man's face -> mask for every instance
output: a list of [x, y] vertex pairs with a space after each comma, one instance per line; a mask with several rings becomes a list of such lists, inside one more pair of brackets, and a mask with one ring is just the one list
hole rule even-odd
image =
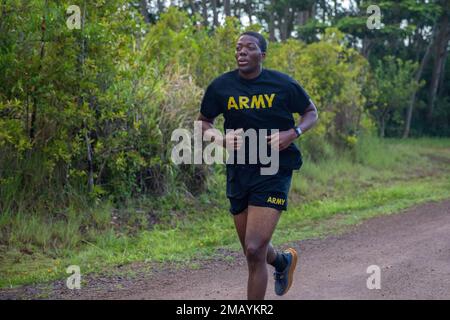
[[265, 59], [265, 54], [260, 50], [258, 39], [252, 36], [246, 35], [242, 35], [239, 39], [237, 43], [235, 56], [239, 70], [243, 73], [251, 73], [259, 70], [260, 64]]

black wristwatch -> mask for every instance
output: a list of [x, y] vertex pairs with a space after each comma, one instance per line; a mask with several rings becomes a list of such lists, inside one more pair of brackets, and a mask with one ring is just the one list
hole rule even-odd
[[302, 133], [302, 131], [299, 126], [297, 126], [293, 128], [297, 136], [297, 139]]

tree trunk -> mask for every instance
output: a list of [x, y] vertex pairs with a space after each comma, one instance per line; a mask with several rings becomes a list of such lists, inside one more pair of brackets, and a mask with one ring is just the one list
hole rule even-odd
[[253, 14], [252, 9], [252, 1], [250, 0], [246, 0], [245, 9], [245, 11], [247, 14], [248, 15], [250, 24], [253, 24], [252, 15]]
[[289, 12], [288, 16], [287, 27], [287, 39], [290, 38], [294, 27], [294, 18], [296, 13], [294, 9], [292, 8]]
[[386, 123], [387, 123], [390, 117], [389, 112], [389, 107], [385, 105], [385, 106], [379, 108], [379, 115], [377, 115], [377, 119], [379, 123], [379, 127], [380, 135], [381, 138], [384, 138], [385, 136]]
[[288, 6], [286, 6], [284, 10], [283, 16], [281, 24], [280, 29], [281, 40], [284, 41], [288, 39], [289, 38], [293, 28], [294, 15], [294, 11]]
[[327, 8], [326, 7], [327, 4], [325, 0], [323, 0], [321, 1], [322, 7], [322, 22], [325, 23], [326, 23]]
[[6, 19], [7, 10], [6, 7], [6, 0], [3, 0], [2, 3], [1, 17], [2, 17], [0, 21], [0, 31], [3, 31], [3, 23]]
[[275, 34], [275, 13], [269, 13], [269, 26], [268, 24], [269, 30], [269, 39], [271, 42], [275, 42], [276, 41]]
[[213, 13], [213, 24], [216, 28], [219, 24], [218, 18], [217, 5], [217, 0], [211, 0], [212, 9]]
[[446, 50], [445, 53], [443, 61], [442, 71], [441, 76], [439, 81], [438, 90], [438, 96], [441, 97], [444, 91], [445, 86], [443, 86], [443, 82], [445, 77], [445, 74], [446, 64], [448, 56], [448, 50]]
[[[44, 13], [42, 17], [41, 26], [41, 30], [40, 57], [38, 69], [38, 75], [42, 68], [42, 61], [45, 55], [45, 45], [46, 23], [46, 16], [45, 12], [47, 11], [48, 7], [48, 0], [46, 0], [44, 7]], [[32, 110], [30, 128], [29, 137], [32, 142], [35, 138], [36, 131], [37, 109], [38, 100], [37, 98], [35, 85], [32, 88], [32, 94], [33, 106]]]
[[[424, 55], [422, 59], [418, 70], [415, 77], [415, 83], [418, 84], [420, 80], [424, 67], [428, 61], [429, 59], [430, 54], [434, 41], [436, 29], [436, 26], [437, 25], [433, 26], [433, 32], [431, 36], [430, 40], [428, 44]], [[412, 93], [410, 100], [409, 106], [407, 112], [405, 126], [403, 134], [403, 138], [408, 138], [409, 135], [412, 116], [414, 106], [416, 97], [417, 89]]]
[[305, 25], [308, 21], [310, 17], [311, 11], [309, 10], [302, 10], [304, 11], [300, 11], [297, 13], [296, 22], [297, 24], [301, 26]]
[[316, 8], [317, 10], [316, 5], [318, 5], [314, 2], [311, 7], [310, 11], [309, 16], [310, 17], [314, 19], [316, 16]]
[[242, 24], [241, 19], [241, 11], [240, 0], [235, 0], [234, 7], [234, 15]]
[[189, 0], [189, 6], [192, 12], [192, 15], [195, 15], [196, 11], [196, 10], [193, 0]]
[[379, 127], [380, 133], [380, 137], [383, 138], [385, 137], [385, 130], [386, 118], [386, 114], [384, 111], [380, 118], [380, 129]]
[[[84, 136], [86, 147], [87, 154], [88, 174], [88, 191], [91, 193], [93, 190], [94, 184], [93, 161], [93, 154], [92, 147], [90, 141], [90, 133], [86, 121], [83, 121], [84, 128], [86, 129]], [[84, 1], [82, 17], [81, 18], [81, 27], [80, 34], [81, 32], [80, 45], [80, 53], [78, 58], [79, 62], [78, 66], [81, 78], [82, 80], [84, 77], [84, 70], [83, 68], [86, 57], [86, 50], [87, 42], [86, 38], [83, 33], [85, 28], [86, 12], [86, 1]], [[82, 92], [80, 92], [79, 105], [82, 105], [84, 102], [84, 97]]]
[[224, 0], [224, 12], [227, 17], [232, 15], [231, 14], [230, 0]]
[[92, 148], [87, 130], [85, 133], [85, 141], [87, 149], [87, 153], [88, 171], [88, 190], [90, 194], [93, 190], [94, 184], [93, 165], [93, 153]]
[[369, 59], [370, 53], [373, 46], [374, 41], [366, 36], [364, 36], [362, 43], [362, 50], [361, 54], [367, 59]]
[[285, 7], [282, 19], [281, 21], [280, 32], [281, 41], [285, 41], [287, 39], [288, 35], [288, 31], [289, 15], [289, 7]]
[[444, 14], [441, 21], [439, 26], [439, 30], [436, 38], [435, 53], [435, 57], [433, 67], [431, 82], [429, 92], [429, 96], [427, 116], [427, 122], [431, 123], [433, 115], [435, 100], [441, 75], [442, 74], [447, 51], [447, 45], [450, 38], [449, 19], [448, 15]]
[[144, 21], [147, 23], [150, 23], [150, 17], [148, 11], [148, 5], [147, 0], [140, 0], [140, 11], [143, 17], [144, 17]]
[[208, 26], [208, 17], [207, 4], [207, 0], [202, 0], [202, 10], [203, 22], [204, 26]]
[[164, 5], [163, 0], [157, 0], [157, 4], [158, 12], [159, 14], [163, 13], [164, 9]]

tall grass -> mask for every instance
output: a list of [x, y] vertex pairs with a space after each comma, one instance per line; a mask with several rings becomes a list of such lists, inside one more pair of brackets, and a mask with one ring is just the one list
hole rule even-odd
[[[47, 252], [63, 248], [74, 249], [83, 244], [83, 240], [93, 242], [104, 233], [112, 231], [118, 234], [134, 235], [140, 231], [151, 229], [156, 223], [173, 227], [174, 221], [192, 213], [203, 218], [214, 204], [227, 205], [224, 192], [225, 188], [224, 168], [217, 166], [211, 169], [215, 173], [208, 176], [206, 183], [207, 191], [194, 196], [180, 185], [164, 196], [154, 197], [141, 197], [131, 202], [128, 208], [114, 208], [111, 202], [105, 201], [91, 207], [79, 200], [72, 202], [66, 209], [41, 208], [39, 212], [28, 212], [26, 207], [4, 208], [0, 217], [0, 243], [7, 247], [25, 247], [42, 252]], [[314, 162], [309, 160], [308, 150], [304, 150], [304, 164], [300, 171], [294, 173], [291, 189], [291, 202], [300, 202], [347, 194], [357, 189], [373, 186], [386, 181], [412, 178], [416, 175], [431, 175], [436, 168], [436, 164], [428, 160], [430, 156], [434, 156], [438, 154], [447, 155], [450, 148], [450, 139], [384, 140], [369, 136], [360, 139], [351, 152], [343, 152], [328, 148], [326, 159]], [[8, 190], [2, 189], [2, 193], [7, 194]], [[29, 163], [30, 170], [34, 167]]]
[[[0, 216], [1, 243], [0, 248], [0, 272], [14, 283], [23, 283], [55, 277], [54, 263], [60, 259], [89, 266], [90, 270], [98, 270], [98, 266], [141, 260], [160, 261], [189, 259], [199, 253], [210, 254], [218, 246], [230, 246], [237, 248], [233, 224], [228, 214], [228, 205], [225, 195], [225, 182], [224, 167], [218, 166], [211, 169], [215, 172], [206, 179], [207, 190], [197, 196], [175, 189], [163, 196], [138, 198], [128, 207], [119, 208], [106, 201], [90, 208], [71, 206], [64, 210], [42, 214], [5, 210]], [[284, 226], [276, 241], [291, 241], [300, 235], [296, 228], [309, 235], [318, 235], [318, 229], [307, 222], [350, 212], [355, 213], [357, 217], [370, 216], [377, 213], [390, 212], [421, 201], [444, 198], [448, 196], [450, 173], [450, 140], [433, 140], [421, 139], [416, 141], [390, 140], [381, 140], [371, 137], [363, 137], [350, 152], [329, 151], [326, 159], [315, 162], [309, 161], [308, 150], [304, 150], [305, 161], [302, 169], [294, 174], [289, 202], [290, 209], [280, 223]], [[36, 264], [35, 271], [30, 273], [24, 264]], [[347, 218], [345, 224], [360, 219]]]

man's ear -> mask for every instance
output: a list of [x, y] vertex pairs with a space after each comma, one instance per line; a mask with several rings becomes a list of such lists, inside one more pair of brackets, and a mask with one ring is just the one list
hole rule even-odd
[[265, 52], [261, 52], [261, 57], [263, 62], [265, 58], [266, 57], [266, 53]]

